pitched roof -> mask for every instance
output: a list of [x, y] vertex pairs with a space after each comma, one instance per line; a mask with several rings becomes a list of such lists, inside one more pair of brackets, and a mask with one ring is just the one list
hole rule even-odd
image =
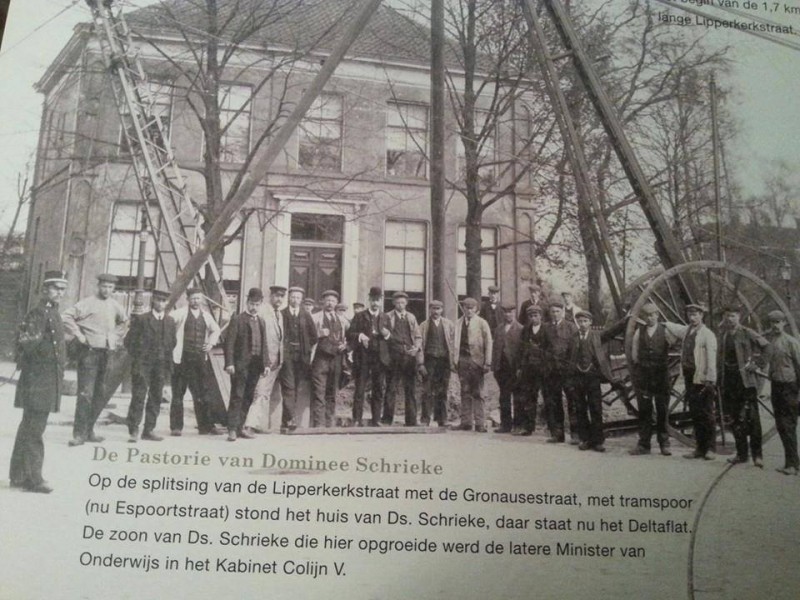
[[[229, 41], [237, 41], [252, 45], [283, 47], [302, 52], [313, 50], [325, 53], [331, 51], [364, 0], [218, 0], [218, 39]], [[415, 22], [389, 6], [382, 4], [353, 44], [348, 55], [358, 57], [415, 64], [426, 66], [430, 65], [430, 31], [424, 26]], [[160, 3], [127, 13], [126, 18], [133, 31], [138, 34], [183, 32], [189, 38], [202, 39], [210, 29], [204, 3], [193, 0], [166, 0]], [[450, 53], [446, 60], [453, 69], [460, 65], [454, 54]]]

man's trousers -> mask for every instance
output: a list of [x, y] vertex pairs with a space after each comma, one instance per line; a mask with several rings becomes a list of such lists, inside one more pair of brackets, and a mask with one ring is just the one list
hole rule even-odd
[[234, 373], [231, 377], [231, 392], [227, 415], [227, 427], [229, 431], [241, 432], [244, 422], [254, 398], [255, 389], [264, 370], [264, 362], [262, 356], [253, 356], [243, 368], [236, 368]]
[[244, 426], [264, 433], [271, 430], [278, 431], [281, 425], [281, 421], [278, 417], [281, 407], [275, 392], [280, 370], [274, 370], [270, 369], [266, 375], [262, 374], [258, 380], [254, 392], [253, 399], [244, 422]]
[[85, 347], [78, 361], [77, 370], [77, 383], [78, 389], [73, 430], [73, 437], [86, 439], [93, 436], [93, 430], [97, 419], [109, 400], [106, 393], [105, 380], [109, 357], [109, 350]]
[[577, 435], [577, 422], [575, 402], [570, 389], [566, 384], [566, 376], [559, 372], [550, 372], [544, 379], [543, 389], [549, 429], [552, 437], [564, 442], [565, 436], [563, 399], [566, 395], [568, 423], [571, 436]]
[[293, 427], [299, 425], [298, 421], [299, 415], [297, 414], [298, 400], [297, 396], [302, 385], [304, 390], [309, 389], [302, 383], [310, 380], [311, 374], [309, 366], [305, 364], [299, 355], [294, 356], [290, 354], [284, 362], [280, 370], [279, 379], [282, 394], [283, 408], [281, 423], [281, 427]]
[[214, 426], [204, 388], [205, 370], [205, 354], [184, 354], [181, 363], [173, 366], [172, 382], [172, 396], [170, 410], [170, 430], [175, 431], [182, 431], [184, 423], [183, 399], [188, 388], [192, 396], [193, 404], [199, 433], [208, 433]]
[[705, 385], [693, 383], [694, 372], [685, 370], [683, 375], [685, 384], [685, 396], [689, 409], [693, 424], [696, 449], [697, 453], [706, 454], [715, 446], [714, 389], [707, 389]]
[[604, 440], [601, 382], [600, 376], [592, 373], [579, 373], [573, 377], [572, 386], [572, 393], [574, 394], [577, 423], [577, 432], [580, 440], [594, 447], [602, 445]]
[[364, 401], [367, 389], [370, 389], [370, 425], [375, 426], [379, 425], [382, 408], [386, 392], [386, 368], [381, 362], [378, 353], [372, 352], [362, 352], [358, 358], [358, 362], [355, 366], [355, 386], [353, 406], [353, 423], [359, 425], [363, 424], [363, 411]]
[[334, 427], [335, 415], [336, 395], [339, 388], [339, 380], [341, 373], [342, 360], [340, 355], [328, 355], [317, 351], [311, 365], [312, 395], [311, 418], [311, 427]]
[[24, 409], [21, 421], [18, 428], [11, 458], [9, 479], [12, 485], [18, 485], [24, 487], [34, 487], [43, 483], [42, 471], [44, 456], [44, 449], [43, 436], [47, 423], [49, 412], [28, 409]]
[[484, 368], [466, 357], [459, 361], [458, 370], [461, 391], [460, 406], [460, 412], [461, 426], [465, 428], [474, 426], [477, 431], [485, 431], [485, 404], [484, 381]]
[[776, 427], [785, 452], [785, 468], [800, 468], [800, 458], [798, 458], [797, 426], [798, 420], [798, 382], [783, 382], [771, 381], [771, 397]]
[[131, 370], [132, 386], [131, 399], [127, 416], [127, 423], [129, 434], [135, 435], [142, 420], [142, 414], [144, 410], [144, 433], [150, 433], [154, 430], [162, 401], [166, 367], [163, 363], [155, 363], [151, 364], [134, 364]]
[[650, 450], [654, 423], [653, 415], [655, 411], [655, 427], [658, 444], [665, 447], [669, 445], [669, 435], [667, 430], [668, 406], [670, 396], [669, 373], [666, 367], [639, 366], [636, 370], [637, 397], [639, 402], [639, 447]]
[[404, 391], [405, 411], [405, 424], [409, 426], [417, 425], [416, 384], [416, 358], [408, 355], [393, 355], [387, 378], [387, 388], [381, 421], [385, 424], [391, 425], [393, 423], [397, 396], [401, 385]]
[[745, 388], [738, 367], [734, 369], [725, 368], [723, 380], [722, 397], [725, 421], [730, 425], [734, 438], [738, 457], [746, 461], [750, 454], [753, 459], [762, 458], [762, 430], [758, 408], [757, 388]]
[[443, 357], [425, 356], [424, 365], [427, 372], [425, 383], [425, 394], [422, 406], [422, 424], [429, 425], [432, 417], [439, 426], [445, 426], [447, 422], [447, 397], [451, 372], [450, 360], [448, 356]]

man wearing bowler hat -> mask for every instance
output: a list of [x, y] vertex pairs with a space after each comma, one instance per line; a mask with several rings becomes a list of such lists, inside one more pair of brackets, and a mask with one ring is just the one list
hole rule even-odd
[[500, 288], [495, 285], [488, 286], [488, 299], [482, 303], [479, 315], [488, 323], [493, 335], [499, 325], [505, 323], [504, 310], [500, 300]]
[[386, 389], [386, 373], [390, 365], [390, 359], [388, 342], [381, 330], [388, 331], [391, 326], [388, 315], [382, 311], [383, 295], [380, 287], [374, 286], [369, 289], [368, 300], [368, 309], [356, 313], [347, 334], [348, 340], [353, 351], [353, 368], [355, 379], [355, 388], [353, 408], [353, 421], [356, 426], [363, 426], [363, 408], [366, 391], [370, 390], [370, 426], [379, 426]]
[[161, 437], [154, 433], [162, 399], [163, 387], [171, 373], [172, 355], [176, 342], [176, 327], [174, 319], [165, 312], [169, 293], [164, 291], [154, 290], [151, 297], [151, 311], [134, 317], [129, 330], [124, 340], [124, 344], [132, 361], [131, 366], [132, 392], [127, 417], [129, 442], [137, 442], [143, 410], [145, 414], [144, 426], [141, 437], [142, 440], [161, 441]]
[[299, 391], [308, 389], [304, 382], [309, 382], [311, 378], [311, 363], [312, 351], [317, 341], [316, 327], [310, 312], [303, 308], [304, 288], [293, 286], [287, 290], [288, 299], [287, 307], [282, 310], [284, 328], [283, 345], [283, 361], [280, 371], [279, 378], [283, 402], [283, 408], [281, 420], [281, 433], [288, 433], [296, 429], [298, 424], [297, 401]]
[[109, 400], [110, 394], [105, 385], [106, 374], [109, 362], [110, 353], [117, 349], [124, 334], [127, 320], [123, 307], [112, 296], [117, 280], [114, 275], [102, 274], [97, 277], [97, 287], [95, 295], [83, 299], [63, 313], [64, 329], [79, 343], [77, 372], [78, 376], [78, 392], [72, 438], [68, 445], [77, 446], [89, 442], [101, 442], [105, 438], [95, 435], [94, 428], [97, 419]]
[[53, 490], [46, 483], [42, 476], [44, 453], [43, 437], [49, 413], [59, 411], [66, 354], [63, 322], [58, 312], [58, 304], [68, 285], [63, 271], [46, 271], [42, 285], [42, 296], [38, 304], [27, 313], [20, 324], [17, 336], [17, 363], [20, 374], [15, 396], [15, 406], [23, 409], [23, 415], [17, 431], [10, 464], [10, 486], [34, 493], [49, 493]]
[[316, 330], [317, 341], [311, 365], [312, 394], [311, 427], [332, 427], [335, 423], [335, 412], [336, 400], [341, 374], [343, 356], [347, 349], [346, 335], [348, 327], [345, 319], [336, 314], [335, 309], [339, 300], [339, 294], [334, 290], [327, 290], [322, 295], [323, 309], [312, 316]]
[[259, 313], [263, 299], [263, 292], [258, 288], [251, 288], [248, 292], [245, 311], [235, 316], [228, 326], [225, 343], [225, 370], [231, 377], [231, 391], [227, 417], [228, 441], [236, 441], [237, 437], [249, 439], [254, 435], [244, 428], [245, 419], [252, 404], [257, 383], [261, 377], [267, 373], [270, 365], [269, 361], [266, 334], [266, 325]]
[[430, 302], [430, 317], [420, 325], [422, 347], [417, 356], [418, 369], [425, 381], [425, 394], [422, 407], [422, 423], [430, 426], [431, 416], [441, 428], [447, 425], [447, 395], [451, 371], [455, 369], [455, 348], [454, 344], [455, 328], [453, 322], [443, 316], [443, 303], [437, 299]]
[[460, 424], [457, 429], [469, 431], [474, 427], [477, 432], [486, 433], [484, 380], [485, 374], [491, 370], [493, 341], [487, 322], [478, 315], [478, 303], [475, 299], [467, 297], [462, 303], [464, 316], [456, 322], [454, 345], [456, 356], [455, 360], [459, 377], [461, 391], [460, 404]]
[[405, 411], [404, 421], [406, 426], [417, 426], [417, 408], [415, 390], [417, 357], [422, 341], [418, 324], [414, 315], [406, 310], [409, 295], [402, 291], [398, 291], [393, 294], [394, 309], [388, 313], [390, 327], [381, 333], [388, 339], [391, 361], [391, 366], [388, 373], [387, 390], [382, 418], [383, 423], [389, 425], [393, 423], [397, 396], [400, 386], [404, 389]]

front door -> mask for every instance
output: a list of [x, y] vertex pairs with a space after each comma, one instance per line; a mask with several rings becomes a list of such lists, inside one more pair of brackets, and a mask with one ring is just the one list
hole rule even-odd
[[325, 291], [331, 289], [341, 293], [341, 278], [342, 252], [341, 248], [333, 248], [293, 245], [291, 251], [289, 282], [289, 286], [298, 286], [304, 288], [307, 296], [319, 301], [321, 294]]

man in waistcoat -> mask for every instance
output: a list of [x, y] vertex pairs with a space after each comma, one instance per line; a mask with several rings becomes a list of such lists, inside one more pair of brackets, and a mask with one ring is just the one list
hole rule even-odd
[[311, 354], [317, 339], [316, 326], [309, 311], [303, 308], [304, 289], [295, 286], [288, 289], [288, 306], [282, 310], [284, 327], [283, 348], [283, 362], [279, 375], [283, 404], [281, 433], [289, 433], [297, 428], [297, 397], [303, 381], [311, 381]]
[[131, 399], [127, 416], [129, 442], [133, 443], [137, 442], [143, 411], [145, 416], [141, 440], [161, 441], [163, 438], [154, 433], [163, 393], [163, 388], [171, 373], [172, 365], [172, 354], [177, 340], [175, 320], [165, 311], [169, 293], [164, 291], [153, 290], [151, 300], [151, 311], [134, 317], [124, 343], [131, 360], [131, 376], [132, 384]]
[[335, 425], [335, 416], [336, 396], [339, 389], [339, 381], [341, 376], [343, 355], [347, 350], [346, 336], [348, 327], [345, 319], [336, 314], [335, 309], [339, 299], [339, 293], [333, 290], [327, 290], [322, 295], [323, 309], [312, 316], [316, 330], [317, 341], [311, 366], [311, 377], [313, 390], [311, 427], [331, 427]]
[[577, 325], [572, 321], [565, 319], [562, 305], [557, 301], [550, 307], [551, 321], [544, 324], [547, 352], [546, 357], [547, 363], [543, 383], [543, 392], [550, 436], [547, 440], [548, 443], [560, 443], [565, 441], [565, 432], [563, 398], [566, 397], [567, 405], [567, 419], [570, 435], [570, 444], [578, 445], [577, 420], [574, 397], [567, 383], [569, 371], [569, 359], [568, 352], [570, 340], [577, 334]]
[[42, 477], [44, 454], [43, 438], [49, 413], [58, 411], [60, 407], [66, 352], [63, 322], [58, 311], [58, 304], [66, 291], [67, 281], [63, 271], [47, 271], [44, 275], [41, 298], [38, 304], [27, 313], [20, 324], [17, 336], [17, 364], [20, 374], [15, 395], [15, 406], [24, 411], [18, 428], [11, 457], [9, 474], [10, 486], [34, 493], [51, 493], [51, 489]]
[[187, 389], [191, 392], [198, 431], [202, 435], [217, 435], [221, 433], [214, 425], [204, 383], [206, 362], [210, 351], [218, 341], [220, 336], [220, 328], [211, 314], [203, 309], [203, 291], [199, 288], [190, 288], [186, 291], [187, 305], [170, 313], [176, 324], [176, 343], [173, 352], [172, 395], [170, 410], [170, 428], [172, 436], [181, 436], [184, 424], [183, 399]]
[[455, 331], [453, 322], [443, 316], [443, 303], [438, 300], [432, 300], [429, 306], [430, 317], [420, 325], [420, 331], [422, 346], [417, 358], [419, 371], [425, 382], [425, 393], [422, 409], [422, 424], [430, 425], [432, 416], [440, 428], [447, 425], [447, 396], [451, 370], [455, 369], [454, 337]]
[[482, 305], [479, 314], [488, 323], [493, 336], [498, 326], [505, 323], [504, 310], [500, 300], [500, 289], [497, 285], [488, 286], [488, 299]]
[[363, 409], [366, 392], [370, 391], [370, 426], [380, 426], [380, 419], [386, 391], [386, 374], [391, 362], [388, 343], [381, 330], [388, 331], [391, 325], [388, 315], [382, 311], [383, 295], [380, 287], [374, 286], [369, 289], [368, 300], [368, 309], [355, 313], [347, 337], [353, 352], [353, 369], [355, 380], [355, 388], [353, 406], [353, 421], [356, 426], [363, 426]]
[[593, 315], [587, 311], [579, 311], [576, 316], [578, 330], [570, 340], [568, 353], [570, 379], [569, 384], [574, 395], [580, 450], [594, 450], [598, 452], [604, 452], [603, 410], [601, 386], [602, 382], [613, 382], [614, 379], [608, 358], [602, 346], [603, 341], [601, 333], [591, 329]]
[[460, 424], [456, 429], [468, 431], [474, 428], [476, 432], [485, 433], [485, 403], [484, 380], [485, 374], [491, 370], [493, 342], [488, 323], [478, 315], [478, 302], [472, 298], [466, 298], [462, 303], [465, 315], [456, 323], [454, 346], [461, 391], [460, 398]]
[[759, 356], [768, 343], [766, 339], [753, 330], [741, 325], [741, 308], [737, 306], [729, 306], [724, 309], [724, 324], [718, 349], [718, 360], [717, 364], [725, 419], [730, 425], [736, 445], [736, 455], [726, 460], [732, 464], [746, 463], [751, 456], [756, 467], [763, 468], [762, 433], [759, 411], [756, 373]]
[[103, 274], [97, 277], [97, 290], [95, 295], [83, 299], [63, 313], [64, 330], [79, 343], [77, 372], [78, 378], [78, 392], [73, 429], [73, 437], [69, 442], [69, 446], [79, 446], [87, 441], [97, 443], [105, 439], [94, 434], [94, 425], [111, 396], [105, 385], [110, 354], [117, 349], [124, 334], [127, 320], [123, 307], [112, 296], [117, 280], [114, 275]]
[[393, 422], [397, 395], [401, 386], [404, 392], [405, 410], [405, 426], [417, 426], [417, 407], [415, 391], [417, 364], [417, 356], [422, 342], [420, 330], [415, 316], [407, 310], [408, 295], [401, 290], [393, 294], [394, 309], [387, 314], [389, 318], [388, 341], [391, 361], [387, 379], [387, 392], [381, 422], [390, 426]]
[[546, 333], [546, 329], [542, 321], [541, 308], [537, 306], [530, 306], [527, 310], [528, 323], [523, 329], [521, 334], [518, 373], [520, 389], [515, 397], [515, 401], [519, 397], [519, 404], [515, 402], [514, 415], [514, 434], [528, 436], [532, 434], [536, 425], [536, 413], [539, 395], [544, 386], [549, 362], [549, 339]]
[[517, 377], [521, 336], [523, 328], [515, 318], [516, 307], [512, 302], [502, 305], [504, 322], [497, 326], [493, 335], [492, 371], [499, 388], [500, 426], [495, 429], [495, 433], [510, 433], [522, 422], [519, 381]]

